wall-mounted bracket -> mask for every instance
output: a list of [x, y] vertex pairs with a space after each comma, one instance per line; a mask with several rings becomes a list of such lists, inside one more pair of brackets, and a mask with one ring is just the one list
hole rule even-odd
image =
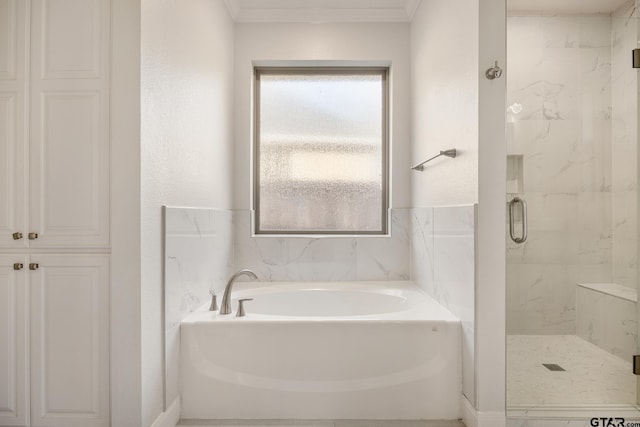
[[490, 80], [493, 80], [502, 76], [503, 70], [498, 66], [498, 62], [496, 59], [494, 67], [487, 69], [485, 73], [486, 78]]

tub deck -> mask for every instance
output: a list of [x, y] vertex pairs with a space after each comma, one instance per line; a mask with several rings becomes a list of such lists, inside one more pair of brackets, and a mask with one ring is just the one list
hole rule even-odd
[[[183, 320], [182, 326], [195, 323], [215, 321], [249, 322], [254, 321], [296, 322], [313, 321], [386, 321], [430, 321], [459, 322], [458, 318], [411, 282], [404, 281], [381, 282], [377, 281], [360, 281], [356, 282], [243, 282], [235, 284], [232, 294], [232, 315], [221, 315], [217, 312], [208, 311], [209, 304], [206, 304]], [[254, 298], [245, 304], [246, 316], [242, 318], [236, 318], [237, 300], [243, 298]], [[291, 295], [313, 294], [301, 300], [292, 300]], [[386, 305], [379, 299], [389, 299], [390, 303]], [[377, 296], [375, 302], [365, 296]], [[368, 310], [367, 303], [375, 306]], [[222, 295], [218, 295], [218, 301], [222, 300]], [[332, 294], [337, 296], [333, 298], [327, 297]], [[267, 298], [266, 304], [261, 302]], [[272, 306], [265, 310], [266, 305]]]

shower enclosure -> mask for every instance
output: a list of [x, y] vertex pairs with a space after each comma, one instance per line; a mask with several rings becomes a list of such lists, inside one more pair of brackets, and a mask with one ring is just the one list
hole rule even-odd
[[507, 217], [511, 220], [506, 224], [507, 252], [507, 408], [509, 412], [537, 410], [559, 410], [632, 409], [637, 405], [636, 378], [632, 372], [632, 357], [637, 351], [638, 164], [638, 71], [632, 68], [632, 50], [638, 47], [639, 22], [634, 0], [597, 13], [581, 11], [560, 14], [547, 11], [510, 11], [507, 20]]

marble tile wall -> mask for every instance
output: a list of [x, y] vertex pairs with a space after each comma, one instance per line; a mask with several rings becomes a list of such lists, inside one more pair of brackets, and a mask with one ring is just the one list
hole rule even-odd
[[475, 205], [466, 206], [425, 208], [413, 208], [410, 213], [410, 223], [411, 279], [430, 295], [461, 319], [463, 336], [462, 349], [462, 362], [463, 392], [470, 402], [475, 402], [475, 361], [474, 357], [475, 315]]
[[340, 281], [363, 280], [409, 280], [409, 211], [405, 209], [391, 209], [391, 237], [324, 237], [320, 238], [302, 237], [252, 237], [251, 218], [251, 211], [243, 210], [235, 211], [235, 268], [251, 268], [262, 281]]
[[636, 315], [637, 296], [632, 292], [628, 295], [612, 292], [608, 288], [615, 286], [624, 289], [630, 288], [610, 284], [606, 287], [595, 285], [588, 287], [577, 286], [577, 336], [628, 362], [632, 360], [632, 356], [637, 353], [637, 339], [636, 332], [637, 328]]
[[636, 288], [638, 250], [637, 245], [638, 226], [637, 222], [638, 186], [637, 166], [638, 120], [638, 72], [630, 66], [629, 52], [638, 46], [639, 32], [638, 11], [633, 0], [623, 5], [612, 17], [612, 101], [614, 107], [612, 113], [612, 198], [613, 243], [612, 252], [613, 282]]
[[[509, 16], [507, 22], [508, 154], [523, 156], [522, 193], [516, 193], [528, 202], [529, 238], [525, 244], [517, 244], [508, 239], [507, 250], [507, 334], [576, 334], [576, 282], [612, 281], [613, 217], [612, 133], [611, 52], [612, 18], [606, 15], [564, 16]], [[507, 202], [517, 194], [507, 194]]]
[[180, 322], [194, 310], [210, 301], [209, 289], [214, 289], [220, 295], [228, 278], [233, 271], [233, 220], [231, 211], [206, 209], [164, 207], [165, 234], [164, 238], [165, 262], [164, 292], [165, 298], [165, 360], [166, 402], [173, 402], [179, 394], [179, 376]]

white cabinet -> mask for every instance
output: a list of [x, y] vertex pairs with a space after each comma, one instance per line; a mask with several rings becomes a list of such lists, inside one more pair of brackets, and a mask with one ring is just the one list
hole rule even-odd
[[108, 369], [108, 256], [91, 256], [31, 255], [29, 268], [39, 265], [37, 271], [29, 270], [31, 297], [30, 309], [31, 413], [31, 426], [92, 427], [107, 426], [109, 418]]
[[0, 426], [22, 426], [107, 427], [109, 423], [109, 212], [109, 172], [110, 168], [109, 133], [110, 0], [0, 0]]
[[12, 234], [26, 230], [28, 147], [27, 94], [28, 70], [26, 66], [28, 57], [28, 2], [17, 0], [0, 0], [0, 246], [9, 247], [20, 247], [26, 244], [24, 239], [14, 240]]
[[0, 0], [0, 180], [0, 246], [9, 248], [106, 247], [109, 243], [109, 22], [110, 11], [109, 0]]
[[27, 334], [28, 320], [28, 278], [24, 271], [29, 258], [25, 256], [16, 256], [0, 255], [0, 425], [21, 426], [27, 426], [28, 396], [28, 338]]
[[0, 255], [0, 343], [0, 407], [0, 426], [15, 426], [105, 427], [109, 425], [109, 345], [108, 313], [109, 255], [73, 255], [33, 254], [29, 256]]

